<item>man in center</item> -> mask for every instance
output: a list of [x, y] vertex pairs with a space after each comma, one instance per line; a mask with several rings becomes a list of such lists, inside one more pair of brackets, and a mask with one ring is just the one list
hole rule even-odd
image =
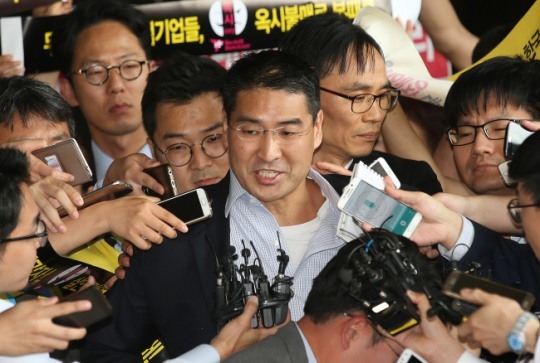
[[297, 58], [280, 52], [271, 51], [251, 55], [237, 62], [228, 73], [225, 84], [224, 103], [228, 121], [227, 131], [231, 171], [220, 183], [205, 187], [211, 199], [214, 215], [211, 219], [191, 226], [190, 231], [147, 251], [135, 251], [125, 279], [116, 283], [108, 294], [115, 311], [112, 324], [90, 334], [83, 351], [83, 360], [96, 362], [125, 360], [129, 357], [140, 361], [140, 352], [153, 339], [159, 336], [172, 358], [200, 344], [209, 342], [217, 333], [214, 319], [216, 276], [216, 258], [220, 259], [231, 244], [238, 253], [252, 240], [265, 272], [270, 279], [277, 275], [279, 264], [277, 258], [280, 245], [291, 258], [285, 273], [294, 277], [294, 296], [289, 305], [293, 320], [299, 319], [313, 279], [344, 243], [335, 235], [340, 212], [337, 208], [338, 194], [330, 184], [310, 167], [313, 153], [322, 141], [322, 113], [320, 109], [318, 78], [313, 69]]

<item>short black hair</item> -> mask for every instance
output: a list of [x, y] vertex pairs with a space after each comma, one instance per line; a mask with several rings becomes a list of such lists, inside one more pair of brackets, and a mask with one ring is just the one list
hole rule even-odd
[[353, 56], [357, 63], [358, 71], [364, 72], [367, 66], [374, 63], [375, 53], [379, 53], [384, 58], [382, 50], [376, 41], [360, 27], [354, 24], [345, 16], [333, 13], [326, 13], [306, 18], [297, 23], [283, 38], [280, 44], [280, 49], [299, 57], [315, 68], [318, 76], [322, 79], [329, 75], [336, 67], [340, 74], [346, 72], [348, 65], [347, 61], [349, 54]]
[[123, 0], [87, 0], [78, 2], [73, 11], [66, 16], [66, 21], [63, 27], [56, 31], [52, 38], [52, 53], [59, 69], [64, 75], [69, 76], [72, 71], [74, 51], [76, 40], [80, 33], [89, 27], [107, 21], [114, 21], [122, 23], [125, 26], [137, 37], [141, 46], [145, 52], [147, 59], [151, 59], [151, 46], [150, 35], [147, 17], [142, 12]]
[[[0, 205], [2, 206], [0, 214], [0, 239], [4, 239], [8, 237], [18, 225], [19, 217], [24, 201], [21, 187], [23, 183], [28, 182], [30, 178], [28, 164], [28, 160], [25, 154], [17, 149], [9, 148], [0, 148]], [[4, 249], [5, 243], [0, 243], [0, 252]]]
[[509, 166], [509, 176], [514, 180], [521, 183], [524, 190], [532, 195], [535, 203], [540, 203], [540, 131], [536, 131], [533, 135], [529, 136], [518, 148]]
[[520, 57], [499, 56], [490, 59], [464, 72], [451, 86], [444, 105], [445, 116], [451, 126], [456, 126], [459, 117], [474, 112], [486, 111], [488, 99], [493, 99], [504, 108], [510, 105], [524, 109], [531, 114], [533, 118], [540, 118], [540, 78], [540, 60], [526, 60]]
[[224, 82], [227, 71], [216, 62], [206, 57], [192, 55], [182, 52], [178, 52], [166, 59], [158, 69], [149, 74], [148, 80], [142, 100], [143, 123], [149, 137], [152, 138], [155, 131], [157, 122], [156, 117], [156, 112], [157, 106], [161, 103], [168, 103], [178, 105], [187, 104], [197, 97], [205, 93], [214, 92], [222, 96]]
[[0, 125], [14, 129], [14, 117], [19, 117], [24, 127], [28, 127], [30, 117], [38, 117], [49, 124], [66, 123], [71, 137], [75, 136], [75, 126], [72, 112], [69, 106], [58, 92], [43, 82], [29, 78], [18, 76], [8, 78], [0, 78]]
[[306, 96], [308, 109], [313, 118], [314, 123], [320, 108], [320, 99], [319, 80], [313, 68], [296, 56], [281, 51], [270, 50], [257, 53], [251, 53], [234, 63], [227, 74], [224, 89], [224, 107], [229, 119], [236, 106], [237, 97], [240, 92], [258, 88], [264, 88], [272, 90], [282, 90], [294, 94], [302, 94]]

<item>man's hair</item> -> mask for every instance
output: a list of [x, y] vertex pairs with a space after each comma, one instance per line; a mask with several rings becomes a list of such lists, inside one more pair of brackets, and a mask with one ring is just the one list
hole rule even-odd
[[237, 97], [240, 92], [260, 88], [287, 92], [293, 94], [304, 94], [307, 100], [307, 107], [315, 122], [317, 114], [320, 109], [320, 99], [319, 80], [313, 68], [297, 57], [280, 51], [271, 50], [258, 53], [251, 53], [234, 63], [227, 75], [224, 88], [224, 107], [229, 119], [236, 106]]
[[540, 131], [537, 131], [525, 140], [518, 148], [509, 166], [509, 176], [514, 180], [521, 183], [524, 190], [532, 195], [534, 203], [540, 203]]
[[[69, 76], [72, 72], [72, 66], [75, 49], [76, 39], [80, 33], [91, 26], [107, 21], [113, 21], [121, 23], [129, 29], [138, 39], [140, 45], [145, 52], [147, 59], [151, 59], [151, 49], [150, 34], [148, 26], [148, 20], [143, 13], [123, 0], [88, 0], [84, 1], [80, 1], [71, 13], [66, 16], [66, 21], [63, 27], [54, 33], [52, 41], [52, 52], [55, 59], [60, 70], [64, 75]], [[109, 36], [114, 37], [115, 33]]]
[[[6, 238], [11, 234], [18, 224], [20, 214], [24, 201], [21, 187], [22, 183], [27, 182], [30, 178], [28, 166], [28, 161], [26, 155], [22, 152], [16, 149], [8, 148], [0, 148], [0, 205], [2, 206], [0, 214], [0, 239]], [[0, 253], [5, 247], [5, 243], [0, 243]]]
[[69, 106], [59, 93], [45, 83], [29, 78], [16, 76], [9, 78], [0, 78], [0, 125], [13, 129], [14, 125], [14, 120], [18, 115], [24, 127], [29, 127], [29, 118], [33, 117], [37, 117], [50, 124], [67, 123], [69, 131], [71, 137], [74, 137], [75, 129], [72, 112]]
[[376, 52], [383, 56], [382, 50], [375, 40], [360, 27], [353, 24], [349, 18], [333, 13], [327, 13], [306, 18], [299, 22], [285, 35], [280, 44], [280, 50], [296, 55], [314, 67], [320, 79], [329, 75], [336, 66], [340, 74], [346, 72], [349, 65], [347, 61], [350, 54], [356, 62], [359, 72], [364, 72], [367, 66], [374, 63]]
[[205, 93], [214, 92], [222, 97], [223, 85], [227, 71], [216, 62], [206, 57], [191, 55], [183, 52], [179, 52], [167, 58], [165, 62], [156, 70], [149, 75], [147, 84], [142, 100], [143, 123], [149, 137], [152, 138], [157, 125], [156, 112], [158, 105], [162, 103], [177, 105], [187, 104], [197, 97]]
[[459, 116], [487, 110], [487, 102], [491, 99], [504, 108], [508, 106], [520, 107], [531, 114], [533, 118], [540, 118], [540, 78], [540, 60], [525, 60], [519, 57], [513, 57], [499, 56], [485, 61], [460, 75], [451, 87], [447, 96], [444, 107], [445, 115], [450, 125], [456, 126]]
[[[312, 288], [308, 296], [304, 309], [305, 314], [310, 316], [315, 323], [323, 323], [334, 317], [353, 311], [362, 311], [363, 305], [350, 294], [350, 287], [343, 282], [343, 270], [351, 268], [351, 255], [355, 249], [359, 248], [359, 240], [355, 240], [344, 245], [322, 270], [314, 280]], [[403, 246], [402, 251], [418, 272], [418, 281], [434, 291], [440, 291], [442, 280], [441, 272], [436, 263], [420, 253], [416, 244], [402, 236], [392, 235], [389, 231], [378, 234], [375, 230], [371, 235], [375, 244], [380, 243], [381, 234], [390, 235], [400, 241]], [[399, 277], [386, 275], [385, 279], [394, 279]], [[394, 256], [387, 256], [390, 260]]]

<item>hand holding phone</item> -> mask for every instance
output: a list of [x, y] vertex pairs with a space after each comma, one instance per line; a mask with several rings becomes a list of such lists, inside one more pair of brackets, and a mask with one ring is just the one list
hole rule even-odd
[[519, 146], [524, 142], [526, 138], [527, 138], [534, 133], [524, 128], [519, 124], [511, 121], [508, 125], [506, 131], [504, 145], [504, 154], [507, 159], [512, 159]]
[[408, 348], [406, 348], [399, 357], [396, 363], [428, 363], [425, 359], [412, 350]]
[[210, 218], [212, 215], [212, 209], [206, 193], [203, 188], [198, 188], [191, 191], [186, 192], [166, 200], [157, 203], [159, 205], [167, 210], [183, 221], [187, 225]]
[[79, 312], [53, 318], [53, 322], [56, 324], [68, 327], [88, 327], [109, 317], [112, 315], [112, 308], [109, 302], [97, 287], [94, 285], [87, 288], [83, 289], [59, 299], [59, 303], [71, 301], [87, 300], [91, 302], [92, 306], [91, 310]]
[[353, 179], [342, 195], [338, 203], [338, 208], [345, 213], [353, 217], [359, 221], [368, 223], [374, 227], [387, 229], [389, 231], [403, 236], [409, 238], [421, 221], [422, 215], [413, 209], [360, 179]]
[[70, 184], [74, 186], [86, 183], [92, 181], [92, 172], [82, 152], [75, 139], [70, 138], [50, 146], [33, 151], [32, 154], [45, 163], [45, 164], [54, 169], [62, 172], [66, 172], [74, 176], [74, 180]]
[[149, 188], [145, 186], [142, 187], [143, 192], [147, 195], [157, 197], [163, 200], [169, 199], [179, 194], [178, 192], [172, 168], [169, 164], [163, 164], [155, 167], [144, 169], [143, 171], [151, 176], [159, 182], [163, 186], [165, 191], [163, 195], [160, 195]]

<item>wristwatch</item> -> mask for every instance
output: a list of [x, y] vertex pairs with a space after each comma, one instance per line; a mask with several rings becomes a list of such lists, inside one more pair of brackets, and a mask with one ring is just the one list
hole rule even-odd
[[529, 312], [523, 312], [518, 318], [511, 331], [507, 338], [507, 343], [510, 348], [514, 353], [518, 354], [522, 354], [526, 352], [525, 348], [526, 344], [525, 337], [525, 328], [530, 319], [535, 318], [535, 315]]

